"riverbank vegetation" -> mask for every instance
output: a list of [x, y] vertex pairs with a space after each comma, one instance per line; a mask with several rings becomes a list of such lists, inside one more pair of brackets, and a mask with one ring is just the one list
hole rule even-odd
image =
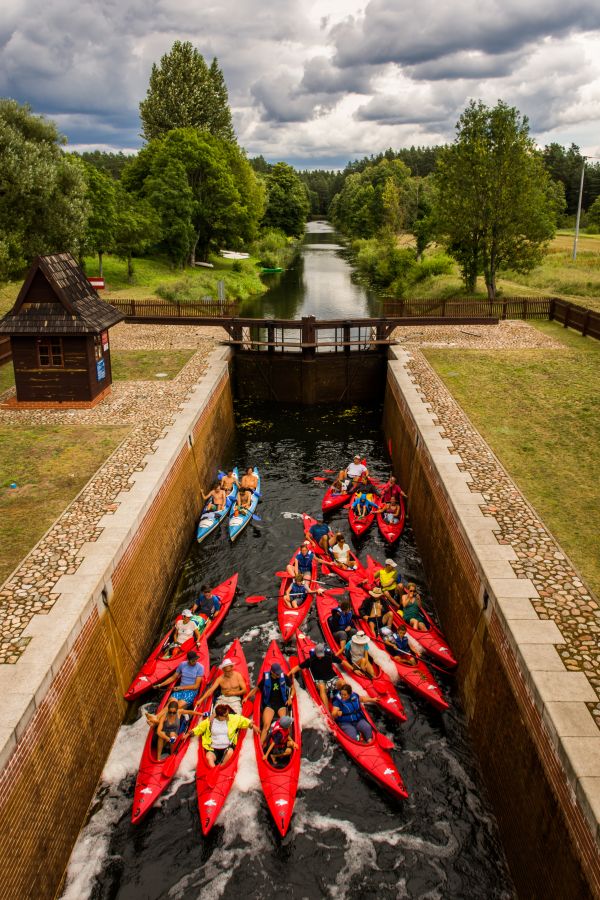
[[423, 352], [445, 383], [597, 594], [600, 594], [600, 481], [597, 476], [597, 455], [600, 444], [600, 344], [548, 322], [535, 325], [563, 344], [562, 350], [481, 351], [424, 348]]

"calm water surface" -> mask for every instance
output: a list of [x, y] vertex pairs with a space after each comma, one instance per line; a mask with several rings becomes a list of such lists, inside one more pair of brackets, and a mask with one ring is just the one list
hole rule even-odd
[[[72, 855], [65, 896], [69, 900], [131, 900], [169, 898], [334, 898], [391, 900], [395, 898], [511, 898], [513, 893], [495, 823], [485, 797], [451, 676], [438, 676], [452, 709], [441, 715], [399, 687], [409, 721], [399, 726], [375, 712], [376, 724], [396, 742], [394, 757], [411, 797], [399, 804], [367, 780], [334, 742], [306, 691], [299, 689], [303, 739], [303, 756], [299, 792], [289, 834], [281, 841], [273, 827], [260, 790], [252, 738], [244, 741], [237, 780], [210, 837], [203, 838], [199, 825], [194, 779], [197, 744], [193, 741], [176, 778], [155, 809], [135, 829], [130, 822], [134, 783], [147, 730], [141, 708], [135, 708], [120, 731], [107, 764], [86, 826]], [[324, 488], [312, 477], [350, 460], [356, 451], [367, 457], [374, 472], [384, 477], [389, 473], [380, 426], [381, 410], [352, 409], [329, 411], [237, 406], [237, 436], [222, 464], [259, 465], [263, 479], [263, 499], [258, 508], [262, 522], [250, 525], [233, 546], [224, 527], [199, 547], [194, 542], [182, 567], [179, 583], [156, 640], [177, 612], [191, 603], [203, 583], [216, 584], [238, 570], [241, 594], [211, 645], [211, 661], [219, 661], [232, 639], [241, 637], [252, 674], [257, 671], [271, 638], [278, 638], [275, 601], [246, 606], [245, 595], [277, 593], [278, 584], [272, 573], [283, 567], [302, 539], [301, 512], [319, 513]], [[324, 223], [311, 223], [300, 260], [289, 271], [275, 277], [271, 291], [246, 306], [242, 314], [288, 318], [311, 314], [321, 318], [375, 314], [377, 300], [350, 279], [350, 267], [340, 254], [335, 234]], [[409, 525], [393, 552], [403, 576], [417, 582], [427, 598], [427, 587]], [[382, 560], [390, 552], [374, 529], [356, 549], [364, 560], [367, 552]], [[331, 522], [350, 536], [344, 510], [334, 514]], [[312, 610], [305, 629], [317, 640], [318, 624]]]

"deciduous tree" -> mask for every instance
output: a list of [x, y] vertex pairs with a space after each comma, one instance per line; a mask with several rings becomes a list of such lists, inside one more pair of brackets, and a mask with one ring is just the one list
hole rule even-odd
[[263, 222], [266, 227], [279, 229], [289, 236], [300, 236], [303, 232], [310, 207], [307, 190], [305, 186], [293, 168], [284, 162], [277, 162], [266, 177], [267, 195], [267, 204]]
[[99, 275], [103, 276], [103, 253], [111, 251], [114, 241], [116, 222], [116, 183], [112, 177], [90, 164], [85, 164], [87, 188], [86, 197], [89, 208], [89, 214], [83, 242], [85, 250], [97, 253], [99, 262]]
[[132, 259], [135, 254], [142, 254], [160, 240], [160, 219], [157, 213], [146, 200], [134, 197], [119, 186], [116, 195], [116, 222], [114, 243], [116, 252], [119, 257], [127, 261], [128, 281], [133, 281], [133, 263]]

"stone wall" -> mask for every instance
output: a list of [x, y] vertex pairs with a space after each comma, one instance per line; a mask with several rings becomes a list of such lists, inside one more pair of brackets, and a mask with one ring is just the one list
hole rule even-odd
[[207, 371], [150, 457], [117, 510], [100, 521], [101, 535], [82, 549], [82, 561], [75, 574], [63, 576], [55, 587], [59, 597], [48, 615], [34, 619], [30, 643], [12, 671], [0, 726], [0, 822], [0, 867], [4, 898], [54, 898], [106, 759], [126, 709], [122, 694], [149, 651], [181, 562], [193, 537], [199, 506], [199, 488], [206, 490], [233, 434], [234, 423], [227, 350], [215, 350]]
[[[567, 672], [555, 648], [564, 641], [556, 623], [537, 615], [530, 602], [540, 597], [530, 579], [517, 576], [510, 563], [518, 557], [509, 542], [500, 540], [499, 526], [481, 494], [469, 488], [472, 476], [447, 437], [410, 372], [410, 354], [399, 350], [389, 365], [384, 411], [385, 440], [390, 439], [395, 472], [409, 496], [411, 522], [442, 626], [459, 664], [456, 676], [470, 731], [494, 807], [514, 881], [520, 896], [564, 898], [600, 896], [597, 787], [595, 771], [600, 735], [585, 702], [592, 703], [596, 695], [582, 673]], [[592, 768], [582, 770], [571, 757], [584, 746], [589, 749]]]

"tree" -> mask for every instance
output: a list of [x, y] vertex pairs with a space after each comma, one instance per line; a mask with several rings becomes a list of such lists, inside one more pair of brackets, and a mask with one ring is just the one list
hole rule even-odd
[[97, 150], [92, 151], [86, 151], [78, 154], [83, 161], [104, 173], [109, 175], [115, 180], [119, 180], [123, 169], [130, 159], [128, 155], [120, 151], [116, 153]]
[[263, 191], [246, 158], [237, 145], [193, 128], [171, 130], [162, 138], [151, 141], [124, 170], [122, 182], [127, 190], [152, 202], [164, 217], [166, 204], [158, 200], [158, 180], [163, 179], [168, 169], [171, 186], [178, 172], [178, 184], [183, 185], [181, 175], [185, 172], [187, 187], [179, 200], [173, 195], [172, 208], [190, 230], [189, 262], [193, 265], [197, 257], [204, 260], [210, 251], [223, 246], [236, 247], [254, 239], [259, 221], [264, 209]]
[[349, 175], [345, 180], [341, 191], [333, 199], [330, 209], [331, 218], [340, 230], [352, 236], [361, 237], [371, 237], [383, 231], [396, 233], [407, 224], [409, 210], [408, 187], [410, 171], [401, 160], [384, 157], [377, 162]]
[[265, 227], [279, 229], [289, 236], [299, 237], [303, 233], [310, 206], [306, 188], [293, 168], [284, 162], [277, 162], [266, 177], [267, 197], [267, 205], [263, 221]]
[[103, 276], [103, 253], [111, 250], [114, 240], [116, 221], [116, 187], [113, 178], [90, 164], [86, 164], [86, 175], [87, 187], [86, 198], [89, 208], [89, 214], [84, 237], [84, 249], [98, 253], [99, 265], [99, 275]]
[[587, 218], [588, 223], [587, 230], [590, 233], [600, 233], [600, 196], [598, 196], [588, 211]]
[[480, 102], [472, 101], [460, 117], [455, 142], [440, 153], [436, 177], [438, 192], [436, 216], [439, 230], [446, 240], [449, 252], [459, 261], [467, 289], [474, 290], [478, 270], [483, 271], [489, 298], [495, 299], [497, 273], [502, 267], [527, 272], [541, 261], [548, 242], [555, 233], [557, 195], [529, 133], [528, 119], [501, 101], [492, 110]]
[[170, 51], [161, 58], [160, 65], [153, 64], [146, 99], [139, 103], [143, 137], [148, 141], [162, 136], [171, 130], [191, 127], [206, 131], [224, 140], [235, 141], [226, 85], [216, 57], [208, 68], [202, 55], [188, 42], [175, 41]]
[[142, 254], [147, 251], [149, 247], [158, 242], [160, 238], [160, 221], [159, 216], [146, 200], [135, 198], [119, 186], [116, 193], [115, 251], [120, 258], [127, 261], [128, 281], [132, 282], [134, 273], [132, 258], [134, 254]]
[[64, 153], [60, 146], [66, 142], [53, 123], [42, 117], [33, 115], [30, 107], [3, 98], [0, 102], [0, 277], [6, 278], [18, 275], [34, 256], [67, 251], [79, 256], [87, 217], [86, 186], [84, 166], [81, 161], [70, 154]]

